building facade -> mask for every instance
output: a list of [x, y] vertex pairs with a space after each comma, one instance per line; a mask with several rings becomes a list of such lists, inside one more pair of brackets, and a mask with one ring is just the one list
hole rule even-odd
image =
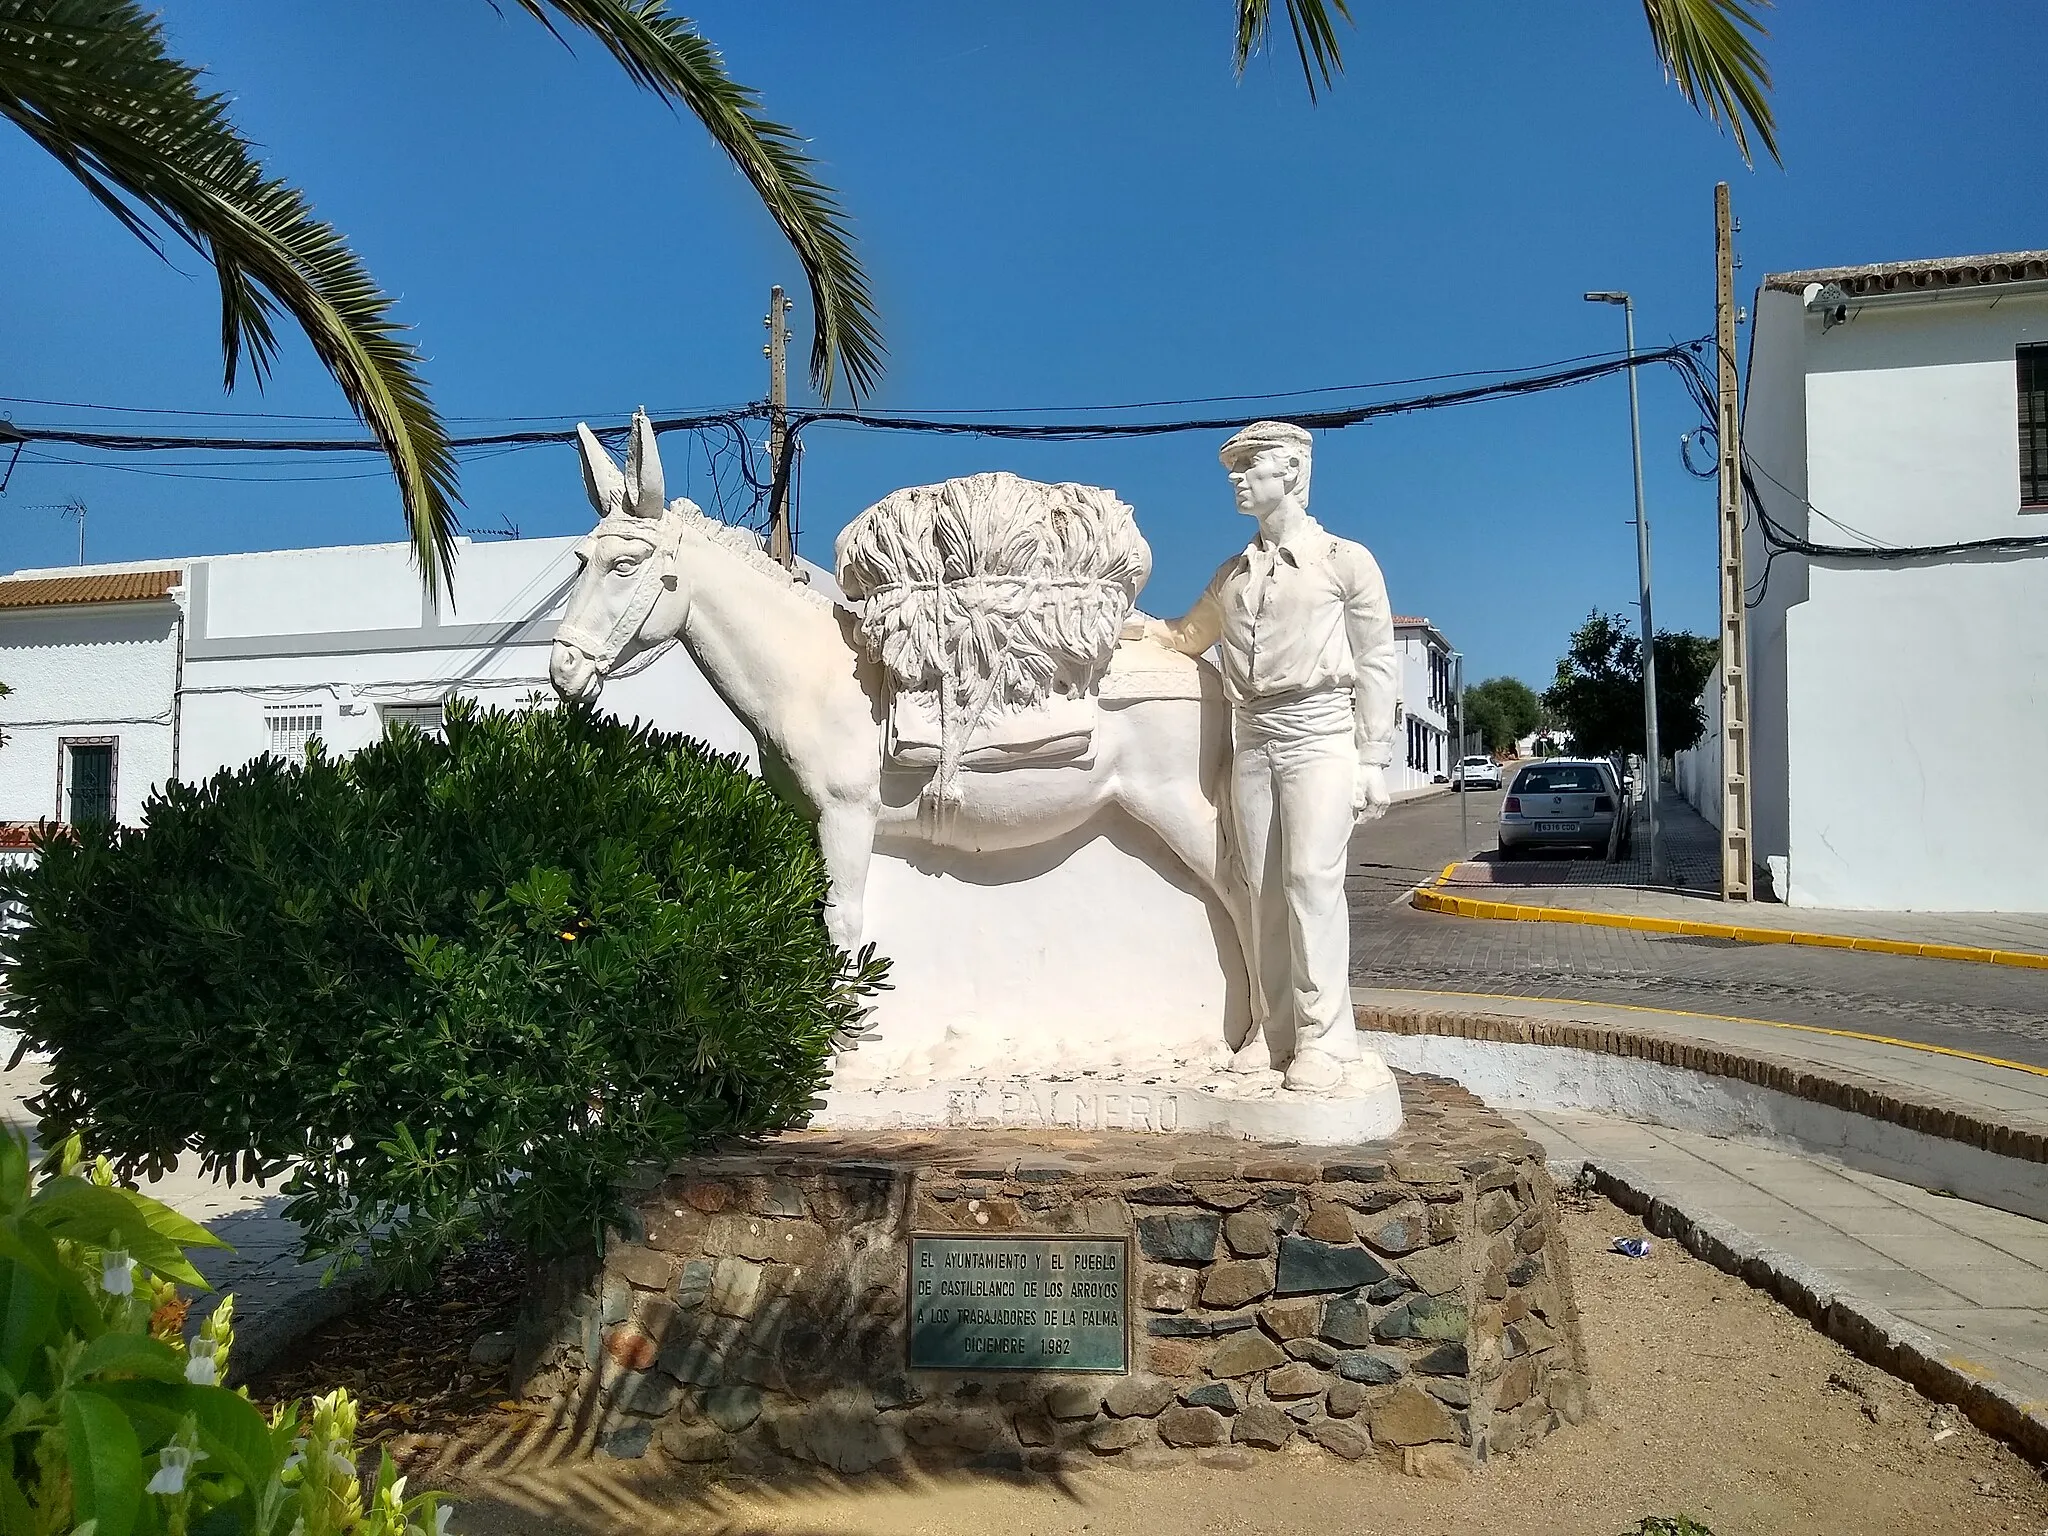
[[[1781, 897], [1796, 905], [1883, 910], [2048, 911], [2048, 821], [2041, 817], [2035, 765], [2048, 760], [2048, 251], [1773, 274], [1758, 293], [1744, 412], [1744, 438], [1753, 484], [1745, 554], [1750, 592], [1751, 769], [1755, 847]], [[1719, 774], [1703, 763], [1693, 779], [1713, 793]], [[1718, 732], [1718, 676], [1705, 701]]]
[[1394, 759], [1387, 776], [1390, 791], [1397, 793], [1417, 791], [1447, 778], [1459, 755], [1452, 741], [1453, 650], [1448, 641], [1427, 618], [1396, 616], [1393, 623], [1400, 660], [1399, 683], [1400, 713]]
[[[0, 678], [11, 690], [0, 704], [0, 824], [106, 819], [137, 824], [148, 794], [172, 777], [195, 783], [268, 751], [294, 757], [316, 736], [334, 752], [356, 751], [401, 719], [437, 731], [449, 697], [513, 708], [538, 692], [552, 697], [547, 674], [552, 636], [578, 572], [575, 537], [461, 544], [453, 599], [425, 601], [406, 544], [339, 547], [21, 572], [0, 580]], [[754, 758], [754, 743], [678, 645], [606, 686], [604, 707]]]

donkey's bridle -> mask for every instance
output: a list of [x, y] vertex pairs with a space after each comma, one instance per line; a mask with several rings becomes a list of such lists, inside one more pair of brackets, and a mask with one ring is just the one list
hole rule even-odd
[[667, 577], [675, 572], [678, 545], [684, 520], [665, 510], [657, 519], [617, 512], [600, 520], [592, 538], [613, 534], [652, 544], [652, 552], [641, 564], [630, 601], [607, 632], [601, 634], [567, 619], [557, 629], [554, 642], [570, 646], [588, 659], [599, 677], [608, 674], [627, 645], [635, 638], [659, 597]]

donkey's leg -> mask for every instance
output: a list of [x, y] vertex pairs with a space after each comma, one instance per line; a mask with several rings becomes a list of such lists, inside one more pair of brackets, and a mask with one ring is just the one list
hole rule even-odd
[[820, 807], [817, 829], [830, 881], [825, 916], [833, 943], [850, 954], [859, 950], [863, 931], [865, 887], [873, 852], [878, 807], [873, 802], [827, 801]]
[[1251, 1023], [1244, 1037], [1226, 1041], [1234, 1052], [1257, 1040], [1261, 1023], [1260, 992], [1252, 970], [1253, 942], [1250, 896], [1229, 853], [1217, 805], [1204, 793], [1193, 771], [1168, 777], [1135, 776], [1120, 787], [1119, 801], [1126, 811], [1160, 837], [1208, 893], [1225, 909], [1237, 940], [1246, 980]]

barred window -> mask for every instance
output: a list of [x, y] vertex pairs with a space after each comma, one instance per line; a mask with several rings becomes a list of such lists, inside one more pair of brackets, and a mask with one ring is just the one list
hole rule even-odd
[[424, 704], [395, 704], [380, 706], [380, 713], [383, 725], [387, 732], [396, 724], [403, 722], [411, 725], [430, 738], [441, 739], [445, 731], [444, 705], [438, 703]]
[[2028, 506], [2048, 506], [2048, 344], [2020, 346], [2017, 350], [2018, 417], [2021, 503]]
[[289, 761], [295, 761], [304, 756], [307, 745], [322, 734], [322, 715], [319, 711], [267, 713], [266, 720], [269, 730], [271, 752]]

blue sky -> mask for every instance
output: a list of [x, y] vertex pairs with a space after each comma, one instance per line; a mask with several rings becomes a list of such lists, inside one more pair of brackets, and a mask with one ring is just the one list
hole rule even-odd
[[[850, 210], [880, 299], [891, 360], [876, 409], [1066, 406], [1291, 390], [1532, 364], [1619, 347], [1620, 313], [1581, 302], [1587, 288], [1631, 288], [1643, 345], [1706, 334], [1712, 323], [1712, 184], [1734, 182], [1745, 294], [1768, 270], [2048, 245], [2048, 136], [2028, 130], [2048, 28], [2040, 0], [1793, 0], [1770, 18], [1785, 166], [1752, 171], [1660, 81], [1635, 4], [1360, 3], [1344, 79], [1312, 107], [1291, 57], [1272, 56], [1233, 81], [1225, 0], [1078, 0], [992, 4], [704, 0], [691, 11], [773, 110], [808, 135]], [[534, 23], [483, 4], [314, 3], [272, 7], [166, 0], [174, 45], [235, 96], [237, 121], [351, 239], [417, 329], [438, 403], [450, 417], [590, 416], [740, 402], [764, 390], [761, 317], [771, 281], [798, 293], [796, 358], [808, 337], [799, 270], [742, 182], [696, 128], [632, 89], [593, 46], [569, 56]], [[1576, 621], [1634, 599], [1625, 386], [1617, 378], [1552, 395], [1388, 420], [1320, 439], [1313, 511], [1379, 555], [1397, 610], [1431, 616], [1468, 655], [1470, 677], [1512, 672], [1541, 687]], [[212, 274], [187, 252], [159, 263], [18, 134], [0, 128], [0, 395], [180, 410], [338, 414], [340, 395], [293, 339], [267, 391], [221, 395]], [[0, 567], [71, 561], [76, 528], [54, 509], [73, 495], [88, 502], [88, 558], [109, 560], [400, 537], [390, 481], [362, 463], [242, 469], [228, 482], [133, 471], [217, 468], [129, 459], [127, 471], [24, 460], [0, 506]], [[1134, 506], [1156, 553], [1147, 607], [1177, 612], [1244, 535], [1207, 436], [1052, 446], [814, 430], [805, 462], [803, 549], [825, 563], [838, 526], [893, 487], [989, 468], [1114, 486]], [[1661, 624], [1713, 630], [1713, 491], [1679, 466], [1678, 437], [1698, 420], [1673, 379], [1645, 374], [1644, 423]], [[463, 477], [470, 522], [550, 535], [588, 526], [572, 453], [553, 447], [474, 464]], [[0, 402], [19, 422], [146, 420]], [[670, 464], [671, 491], [702, 492], [702, 466]]]

